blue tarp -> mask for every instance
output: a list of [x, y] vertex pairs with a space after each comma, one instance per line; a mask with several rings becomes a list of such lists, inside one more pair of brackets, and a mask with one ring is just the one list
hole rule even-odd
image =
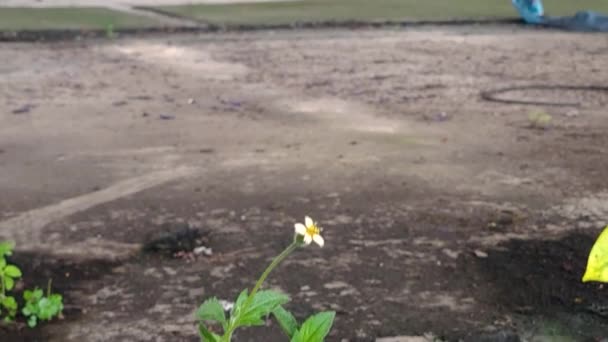
[[517, 10], [524, 21], [529, 24], [546, 26], [574, 31], [595, 31], [608, 32], [608, 16], [596, 12], [588, 11], [581, 11], [572, 16], [555, 17], [551, 16], [545, 16], [543, 5], [541, 0], [512, 0], [513, 5]]

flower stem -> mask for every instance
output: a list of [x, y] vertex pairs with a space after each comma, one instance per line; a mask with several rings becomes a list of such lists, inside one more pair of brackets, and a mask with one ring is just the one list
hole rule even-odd
[[51, 298], [50, 297], [51, 293], [52, 279], [53, 278], [49, 279], [48, 283], [47, 284], [47, 297]]
[[[295, 250], [301, 243], [294, 237], [294, 241], [282, 252], [276, 257], [275, 257], [271, 263], [265, 270], [257, 281], [253, 289], [246, 300], [240, 308], [241, 312], [245, 311], [252, 301], [255, 295], [259, 290], [273, 269]], [[225, 333], [221, 341], [229, 342], [236, 327], [231, 324]]]
[[252, 291], [249, 295], [248, 298], [243, 307], [247, 307], [266, 279], [273, 269], [281, 262], [298, 247], [298, 243], [294, 240], [283, 252], [276, 257], [266, 269], [260, 277], [256, 283]]

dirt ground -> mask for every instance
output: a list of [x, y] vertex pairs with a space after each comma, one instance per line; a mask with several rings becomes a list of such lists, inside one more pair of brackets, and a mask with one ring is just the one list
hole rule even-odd
[[[598, 341], [608, 336], [608, 292], [602, 285], [580, 283], [588, 250], [608, 218], [608, 122], [605, 111], [608, 94], [549, 90], [503, 94], [507, 97], [581, 103], [579, 107], [543, 107], [501, 104], [481, 100], [480, 91], [516, 85], [603, 84], [607, 77], [605, 56], [608, 46], [604, 36], [493, 26], [396, 30], [258, 32], [45, 44], [4, 44], [0, 49], [0, 212], [0, 237], [16, 240], [19, 249], [13, 260], [26, 270], [24, 286], [44, 285], [49, 276], [66, 299], [65, 318], [33, 331], [0, 330], [1, 341], [197, 341], [192, 312], [209, 295], [232, 301], [242, 288], [251, 286], [267, 262], [292, 239], [293, 223], [310, 214], [323, 225], [326, 247], [299, 250], [272, 275], [268, 285], [291, 294], [291, 308], [300, 319], [318, 310], [333, 309], [338, 313], [329, 341], [372, 341], [379, 337], [429, 334], [446, 340], [493, 341], [541, 341]], [[143, 245], [166, 232], [174, 235], [187, 228], [198, 230], [214, 254], [190, 260], [142, 250]], [[275, 323], [268, 328], [239, 331], [235, 341], [284, 341]], [[529, 115], [540, 111], [552, 116], [549, 124], [536, 128]]]

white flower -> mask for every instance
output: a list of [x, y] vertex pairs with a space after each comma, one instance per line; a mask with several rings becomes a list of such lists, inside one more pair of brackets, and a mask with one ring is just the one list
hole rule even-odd
[[295, 223], [295, 230], [296, 234], [303, 236], [304, 243], [309, 244], [313, 241], [321, 247], [323, 247], [324, 243], [324, 239], [320, 236], [321, 229], [310, 217], [306, 216], [305, 219], [305, 224], [299, 223]]

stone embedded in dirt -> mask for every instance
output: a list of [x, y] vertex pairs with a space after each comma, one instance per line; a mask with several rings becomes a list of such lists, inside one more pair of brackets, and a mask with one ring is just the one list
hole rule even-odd
[[490, 230], [497, 231], [503, 231], [503, 227], [498, 224], [497, 222], [492, 221], [487, 224], [487, 228]]
[[451, 250], [447, 248], [446, 248], [441, 251], [444, 253], [444, 254], [452, 259], [456, 259], [459, 257], [460, 253], [461, 252]]
[[212, 249], [204, 246], [195, 247], [193, 251], [195, 255], [199, 255], [202, 254], [206, 256], [210, 256], [214, 253], [212, 253]]
[[340, 281], [335, 281], [328, 283], [324, 284], [324, 287], [327, 289], [333, 289], [346, 288], [351, 286], [347, 283]]
[[193, 98], [189, 98], [187, 101], [188, 104], [191, 105], [196, 103], [196, 102]]
[[358, 294], [359, 292], [354, 288], [351, 288], [343, 290], [339, 293], [339, 296], [353, 296]]
[[177, 271], [175, 269], [168, 267], [163, 267], [163, 271], [168, 275], [170, 276], [174, 276], [177, 275]]
[[480, 250], [476, 250], [472, 253], [474, 253], [476, 257], [481, 258], [487, 258], [488, 256], [488, 254], [487, 253]]
[[31, 104], [26, 104], [22, 106], [13, 110], [12, 111], [13, 114], [24, 114], [28, 113], [33, 109], [35, 108], [35, 105]]

